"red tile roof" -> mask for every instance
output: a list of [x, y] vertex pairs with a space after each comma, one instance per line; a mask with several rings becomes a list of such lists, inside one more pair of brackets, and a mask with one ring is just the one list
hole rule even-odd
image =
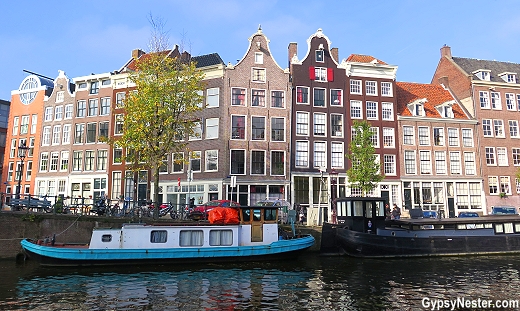
[[[425, 98], [428, 101], [424, 104], [424, 108], [426, 117], [437, 118], [441, 118], [441, 116], [435, 107], [438, 105], [455, 100], [448, 90], [444, 89], [441, 85], [426, 84], [405, 82], [396, 82], [397, 113], [403, 116], [413, 116], [407, 105], [419, 99]], [[452, 108], [455, 119], [469, 119], [462, 108], [461, 108], [456, 101]]]
[[[140, 60], [143, 60], [150, 56], [151, 54], [164, 55], [165, 57], [173, 51], [171, 50], [164, 50], [166, 51], [156, 52], [157, 53], [144, 54], [139, 57]], [[134, 58], [132, 58], [126, 67], [126, 68], [131, 70], [134, 71], [136, 70], [136, 59]]]
[[387, 63], [368, 55], [352, 54], [347, 58], [347, 62], [353, 62], [366, 63], [370, 63], [374, 61], [376, 59], [379, 64], [387, 65]]

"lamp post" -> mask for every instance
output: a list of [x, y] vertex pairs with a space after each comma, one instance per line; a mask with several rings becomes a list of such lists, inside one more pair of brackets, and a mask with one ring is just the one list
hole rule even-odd
[[337, 213], [336, 198], [336, 194], [337, 180], [339, 173], [332, 169], [329, 175], [331, 179], [331, 207], [332, 219], [332, 223], [335, 224], [337, 223]]
[[29, 149], [30, 148], [25, 145], [25, 142], [22, 142], [18, 148], [18, 156], [20, 159], [20, 163], [18, 173], [18, 181], [16, 189], [16, 195], [18, 199], [20, 198], [21, 186], [23, 172], [24, 166], [24, 161], [26, 156]]

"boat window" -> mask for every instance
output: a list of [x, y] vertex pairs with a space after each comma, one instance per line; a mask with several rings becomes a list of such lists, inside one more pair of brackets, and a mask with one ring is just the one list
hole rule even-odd
[[352, 216], [351, 203], [353, 202], [348, 201], [347, 204], [347, 216]]
[[475, 224], [466, 224], [466, 229], [476, 229], [476, 228]]
[[260, 221], [261, 219], [261, 211], [260, 209], [257, 209], [253, 210], [253, 220], [256, 221]]
[[504, 231], [503, 224], [495, 224], [495, 233], [504, 233]]
[[466, 229], [466, 225], [464, 224], [458, 224], [457, 227], [457, 229]]
[[361, 201], [355, 201], [353, 202], [354, 206], [354, 215], [352, 216], [363, 216], [363, 202]]
[[368, 218], [372, 218], [373, 216], [373, 207], [372, 202], [365, 202], [366, 212], [366, 217]]
[[165, 230], [153, 230], [151, 231], [150, 242], [153, 243], [166, 243], [167, 239], [167, 231]]
[[266, 209], [264, 213], [264, 217], [266, 221], [271, 221], [276, 220], [276, 209]]
[[102, 235], [102, 242], [111, 242], [112, 240], [112, 235], [106, 234], [107, 235]]
[[242, 217], [243, 221], [250, 221], [250, 210], [248, 209], [243, 209], [242, 212]]
[[515, 223], [515, 230], [516, 232], [520, 232], [520, 223]]
[[181, 230], [179, 240], [180, 238], [180, 246], [186, 247], [193, 246], [202, 246], [203, 244], [203, 240], [204, 236], [202, 230]]
[[492, 224], [490, 223], [486, 223], [485, 225], [484, 223], [484, 228], [493, 228]]
[[479, 229], [485, 228], [484, 227], [484, 225], [482, 224], [476, 224], [476, 228]]
[[376, 216], [385, 216], [384, 203], [383, 201], [377, 201], [376, 204], [377, 208], [376, 212]]
[[233, 244], [233, 234], [232, 230], [210, 230], [209, 242], [211, 246], [229, 246]]
[[504, 223], [504, 231], [506, 234], [513, 233], [513, 224], [511, 223]]

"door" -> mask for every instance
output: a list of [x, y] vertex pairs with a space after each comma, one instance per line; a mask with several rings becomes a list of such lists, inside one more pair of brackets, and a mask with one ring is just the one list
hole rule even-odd
[[263, 224], [262, 217], [263, 217], [261, 209], [255, 209], [251, 211], [253, 212], [251, 222], [251, 242], [262, 242], [263, 240]]
[[[389, 195], [389, 191], [385, 190], [383, 191], [381, 191], [381, 196], [384, 200], [386, 204], [387, 202], [390, 206]], [[393, 202], [391, 203], [395, 203], [397, 202]]]
[[454, 199], [455, 198], [448, 198], [448, 204], [449, 218], [454, 218], [455, 216]]
[[412, 209], [412, 204], [411, 189], [404, 189], [404, 201], [405, 209], [410, 210]]

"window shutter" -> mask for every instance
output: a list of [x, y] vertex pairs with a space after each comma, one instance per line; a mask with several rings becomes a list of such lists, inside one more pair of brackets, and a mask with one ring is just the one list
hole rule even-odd
[[315, 67], [311, 66], [309, 68], [309, 76], [310, 80], [314, 80], [316, 79], [315, 72]]
[[333, 68], [327, 68], [327, 81], [330, 82], [334, 81], [334, 73]]

